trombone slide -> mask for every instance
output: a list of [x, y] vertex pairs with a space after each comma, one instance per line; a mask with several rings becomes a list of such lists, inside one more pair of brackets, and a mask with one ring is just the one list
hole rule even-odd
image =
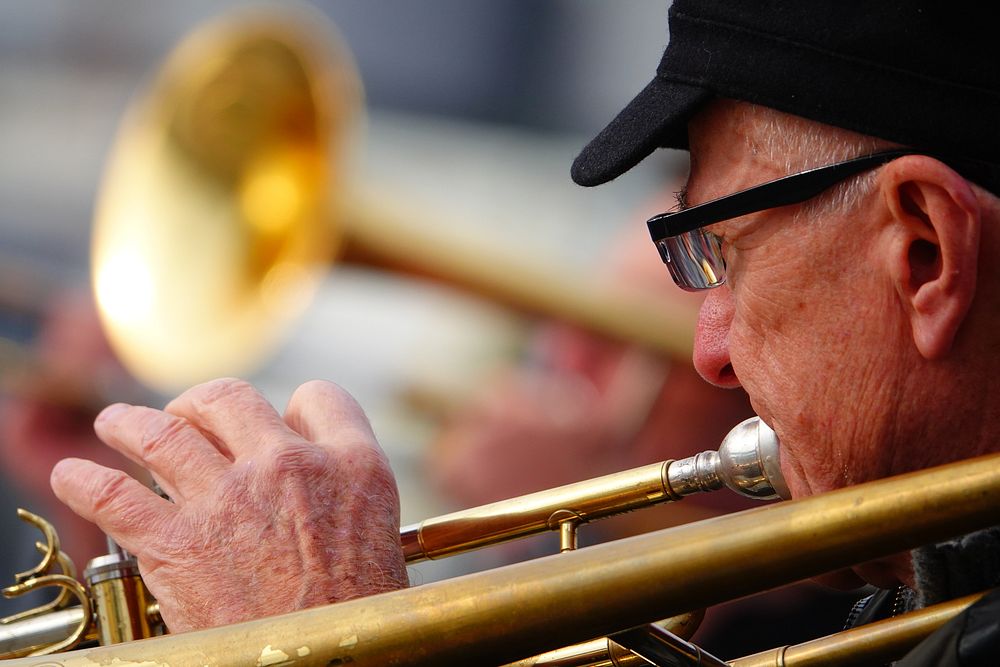
[[773, 430], [757, 417], [752, 417], [735, 426], [723, 441], [718, 451], [707, 451], [679, 460], [669, 460], [434, 518], [401, 529], [401, 544], [407, 562], [440, 558], [551, 530], [560, 530], [563, 552], [576, 547], [576, 529], [580, 524], [649, 506], [679, 500], [684, 496], [727, 488], [741, 495], [756, 499], [775, 499], [789, 496], [778, 463], [778, 440]]
[[[291, 666], [501, 664], [752, 593], [996, 524], [1000, 518], [1000, 455], [991, 455], [789, 502], [777, 504], [446, 581], [230, 626], [63, 654], [58, 658], [63, 667], [92, 667], [95, 662], [113, 662], [120, 667], [275, 664]], [[12, 662], [15, 667], [38, 667], [50, 657]]]

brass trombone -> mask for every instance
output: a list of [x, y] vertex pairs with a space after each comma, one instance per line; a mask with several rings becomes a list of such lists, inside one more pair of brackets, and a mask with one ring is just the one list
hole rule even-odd
[[[423, 586], [232, 626], [60, 654], [12, 661], [11, 665], [82, 667], [104, 662], [133, 667], [156, 665], [391, 665], [502, 664], [617, 632], [867, 560], [994, 525], [1000, 518], [1000, 455], [992, 455], [788, 502], [777, 504]], [[922, 634], [971, 601], [962, 599], [946, 609], [927, 610], [916, 622]], [[905, 646], [914, 642], [910, 619], [902, 618], [903, 641], [883, 627], [874, 649], [884, 653], [884, 645]], [[782, 664], [767, 656], [732, 663], [738, 665]], [[780, 649], [787, 660], [795, 654], [792, 648]], [[552, 664], [615, 664], [611, 663], [548, 662]]]
[[[59, 654], [58, 663], [67, 667], [109, 661], [122, 665], [282, 664], [289, 665], [395, 665], [490, 664], [603, 666], [641, 664], [613, 640], [621, 631], [825, 572], [995, 524], [1000, 516], [1000, 455], [992, 455], [794, 501], [739, 513], [451, 580], [239, 625]], [[649, 504], [674, 500], [692, 493], [727, 487], [753, 497], [768, 497], [783, 486], [771, 457], [777, 444], [769, 430], [752, 419], [736, 428], [719, 451], [660, 465], [653, 482], [647, 469], [609, 476], [423, 523], [432, 542], [450, 531], [458, 551], [541, 530], [554, 529]], [[811, 643], [733, 661], [739, 666], [844, 664], [844, 653], [852, 657], [898, 655], [973, 601], [969, 598]], [[0, 643], [37, 641], [46, 615], [39, 620], [18, 622], [0, 630]], [[410, 562], [445, 550], [420, 543], [421, 527], [405, 528], [402, 540]], [[37, 667], [53, 664], [50, 656], [10, 662]]]
[[[439, 517], [401, 529], [400, 540], [406, 563], [448, 556], [549, 531], [560, 531], [562, 552], [575, 549], [577, 529], [583, 524], [625, 512], [679, 500], [688, 495], [727, 488], [748, 498], [767, 500], [788, 496], [778, 465], [778, 441], [773, 431], [757, 418], [750, 418], [731, 430], [717, 451], [707, 451], [685, 459], [652, 464]], [[79, 642], [99, 639], [103, 645], [152, 636], [159, 612], [140, 581], [136, 561], [109, 542], [112, 553], [92, 560], [84, 572], [94, 600], [70, 577], [60, 577], [62, 587], [80, 599], [82, 607], [70, 610], [60, 601], [0, 621], [0, 658], [19, 657], [35, 651], [63, 650]], [[34, 570], [16, 576], [18, 585], [4, 590], [4, 595], [15, 596], [44, 584], [54, 561], [62, 562], [64, 572], [73, 572], [52, 527], [40, 517], [20, 509], [20, 517], [38, 527], [46, 537], [43, 561]], [[691, 634], [698, 627], [690, 618], [673, 620], [674, 632], [684, 626]], [[90, 623], [90, 607], [94, 609], [94, 623]]]
[[[96, 294], [109, 335], [124, 361], [141, 377], [160, 388], [190, 383], [205, 375], [234, 372], [275, 339], [280, 327], [261, 324], [288, 321], [332, 249], [355, 244], [363, 255], [487, 291], [500, 300], [673, 352], [686, 354], [687, 335], [655, 305], [637, 304], [575, 283], [566, 291], [541, 289], [574, 281], [514, 262], [493, 275], [499, 260], [422, 238], [417, 226], [371, 227], [372, 209], [349, 203], [340, 178], [345, 129], [359, 105], [360, 90], [351, 67], [332, 39], [313, 39], [288, 22], [257, 18], [207, 27], [174, 54], [146, 98], [130, 111], [100, 199], [93, 251]], [[10, 665], [89, 667], [96, 663], [135, 667], [205, 665], [448, 665], [452, 664], [589, 665], [642, 664], [614, 641], [625, 630], [848, 565], [992, 525], [1000, 518], [1000, 454], [580, 550], [574, 549], [577, 526], [599, 517], [724, 486], [756, 496], [781, 495], [775, 451], [755, 447], [661, 464], [428, 521], [403, 530], [401, 541], [408, 560], [439, 556], [542, 530], [560, 530], [565, 553], [466, 577], [233, 626], [14, 660]], [[88, 610], [77, 606], [0, 626], [0, 640], [22, 647], [70, 621], [89, 622]], [[964, 599], [943, 610], [930, 610], [880, 645], [902, 645], [966, 603]], [[125, 553], [94, 571], [100, 583], [136, 575]], [[779, 664], [813, 649], [793, 647], [742, 665]], [[352, 225], [340, 238], [323, 221], [336, 212], [367, 224]], [[767, 435], [755, 424], [741, 427], [752, 441]], [[136, 615], [155, 614], [154, 605], [136, 604]]]

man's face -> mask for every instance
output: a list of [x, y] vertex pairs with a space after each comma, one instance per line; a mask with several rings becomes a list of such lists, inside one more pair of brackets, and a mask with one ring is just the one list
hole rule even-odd
[[[726, 386], [744, 386], [757, 413], [776, 430], [782, 444], [781, 464], [793, 496], [800, 497], [891, 474], [899, 467], [890, 445], [905, 377], [907, 346], [899, 343], [909, 334], [893, 307], [892, 288], [874, 267], [873, 240], [881, 227], [877, 193], [872, 193], [848, 213], [841, 211], [795, 216], [798, 206], [774, 209], [717, 224], [709, 229], [722, 238], [727, 262], [727, 284], [710, 292], [701, 313], [695, 351], [695, 366], [709, 381]], [[690, 124], [691, 172], [687, 196], [692, 206], [787, 174], [787, 168], [752, 150], [756, 129], [732, 103], [714, 102]]]

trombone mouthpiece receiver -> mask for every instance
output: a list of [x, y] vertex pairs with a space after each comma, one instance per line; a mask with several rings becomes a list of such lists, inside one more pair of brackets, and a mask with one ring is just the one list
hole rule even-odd
[[[778, 465], [778, 442], [774, 430], [755, 417], [743, 422], [729, 432], [718, 451], [708, 451], [680, 460], [668, 460], [433, 518], [401, 528], [401, 542], [407, 562], [440, 558], [551, 530], [559, 530], [563, 536], [572, 538], [576, 525], [653, 505], [681, 500], [684, 496], [728, 488], [746, 497], [764, 500], [790, 497]], [[564, 543], [567, 549], [575, 548], [571, 540]]]
[[758, 417], [752, 417], [740, 423], [728, 433], [718, 451], [705, 451], [694, 456], [672, 462], [667, 471], [667, 479], [670, 489], [679, 496], [728, 488], [741, 495], [755, 499], [788, 499], [790, 494], [780, 469], [778, 439], [773, 430]]

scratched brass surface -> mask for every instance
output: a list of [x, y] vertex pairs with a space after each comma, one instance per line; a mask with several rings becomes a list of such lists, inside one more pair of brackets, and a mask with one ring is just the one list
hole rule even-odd
[[505, 541], [559, 528], [562, 522], [581, 523], [672, 500], [678, 500], [679, 496], [671, 493], [666, 481], [666, 471], [671, 461], [665, 461], [641, 467], [429, 519], [419, 524], [404, 527], [401, 532], [401, 541], [407, 562], [441, 558]]
[[700, 608], [848, 565], [1000, 523], [1000, 455], [992, 455], [927, 471], [752, 510], [442, 582], [238, 625], [41, 658], [16, 660], [10, 665], [93, 667], [94, 663], [134, 667], [216, 665], [379, 665], [503, 664], [695, 608]]

